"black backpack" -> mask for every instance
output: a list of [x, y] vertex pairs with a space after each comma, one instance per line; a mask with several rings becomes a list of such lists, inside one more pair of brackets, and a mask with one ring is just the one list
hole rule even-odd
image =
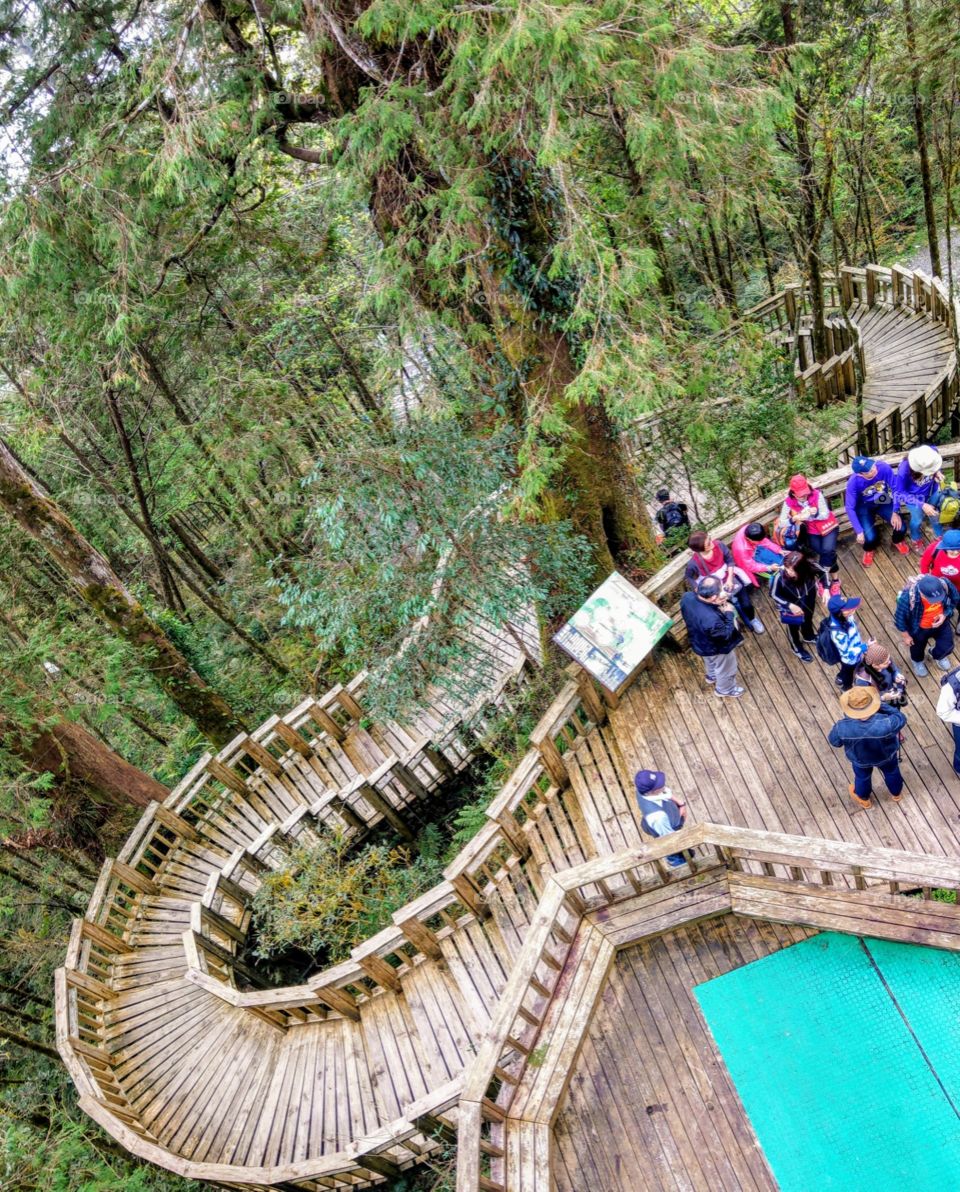
[[656, 519], [665, 533], [670, 530], [690, 526], [686, 505], [675, 501], [667, 501], [657, 512]]
[[831, 616], [826, 616], [821, 621], [818, 627], [816, 637], [816, 650], [819, 657], [825, 664], [832, 666], [840, 665], [841, 659], [839, 651], [831, 636]]

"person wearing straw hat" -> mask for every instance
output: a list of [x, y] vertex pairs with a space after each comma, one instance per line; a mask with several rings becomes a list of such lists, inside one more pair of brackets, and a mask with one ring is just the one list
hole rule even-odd
[[[894, 504], [905, 526], [908, 526], [912, 547], [918, 553], [923, 553], [922, 524], [925, 517], [938, 529], [937, 508], [939, 497], [939, 486], [942, 481], [942, 457], [935, 447], [922, 445], [910, 450], [899, 466], [895, 474], [893, 492]], [[897, 533], [894, 538], [897, 550], [904, 554], [909, 553], [910, 547]]]
[[861, 808], [872, 807], [872, 772], [875, 767], [882, 774], [893, 801], [899, 802], [902, 797], [903, 779], [899, 764], [901, 730], [907, 725], [906, 716], [898, 709], [882, 701], [874, 686], [856, 686], [840, 695], [840, 703], [844, 716], [833, 725], [828, 735], [829, 743], [836, 748], [842, 748], [852, 768], [854, 780], [848, 787], [851, 799]]

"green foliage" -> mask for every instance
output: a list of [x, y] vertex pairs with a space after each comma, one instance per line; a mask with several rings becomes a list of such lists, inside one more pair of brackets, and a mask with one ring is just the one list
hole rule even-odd
[[329, 835], [317, 847], [297, 850], [287, 865], [266, 875], [252, 905], [258, 956], [265, 960], [293, 947], [312, 956], [317, 966], [336, 963], [348, 957], [351, 949], [390, 923], [392, 913], [439, 880], [442, 871], [435, 834], [430, 834], [415, 859], [406, 849], [373, 844], [353, 849], [341, 835]]

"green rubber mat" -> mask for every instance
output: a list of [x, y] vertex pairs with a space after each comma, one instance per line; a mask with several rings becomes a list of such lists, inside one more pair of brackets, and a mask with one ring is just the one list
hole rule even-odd
[[918, 1192], [929, 1189], [960, 1190], [960, 957], [933, 949], [824, 933], [705, 983], [694, 992], [782, 1192], [842, 1189], [846, 1192]]

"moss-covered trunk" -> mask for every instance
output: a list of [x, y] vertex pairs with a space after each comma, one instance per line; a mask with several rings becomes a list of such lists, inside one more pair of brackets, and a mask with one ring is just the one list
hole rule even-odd
[[4, 442], [0, 441], [0, 506], [50, 555], [63, 570], [87, 605], [136, 651], [137, 657], [176, 706], [215, 744], [222, 747], [244, 727], [225, 700], [204, 682], [180, 651], [121, 582], [106, 558], [81, 535], [57, 505], [46, 495], [22, 467]]

